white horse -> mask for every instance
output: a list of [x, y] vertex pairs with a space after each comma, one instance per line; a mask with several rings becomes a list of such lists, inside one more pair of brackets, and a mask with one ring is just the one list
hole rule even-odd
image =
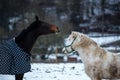
[[67, 45], [63, 48], [63, 52], [66, 53], [68, 53], [73, 51], [77, 51], [79, 54], [83, 62], [85, 67], [85, 71], [87, 75], [92, 79], [90, 80], [96, 80], [109, 79], [111, 80], [116, 79], [120, 79], [120, 54], [117, 54], [109, 52], [105, 50], [101, 47], [94, 41], [87, 36], [81, 33], [77, 32], [73, 31], [75, 32], [72, 32], [66, 40], [65, 45]]

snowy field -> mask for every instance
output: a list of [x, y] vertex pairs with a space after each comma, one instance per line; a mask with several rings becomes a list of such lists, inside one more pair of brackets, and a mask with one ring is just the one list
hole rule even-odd
[[[24, 77], [24, 80], [90, 80], [88, 76], [85, 74], [84, 69], [84, 65], [81, 63], [62, 63], [54, 64], [50, 63], [52, 64], [38, 63], [34, 63], [30, 65], [32, 66], [31, 71], [31, 72], [26, 73]], [[104, 44], [115, 41], [120, 40], [120, 36], [109, 36], [107, 37], [101, 37], [95, 38], [97, 37], [91, 38], [99, 44]], [[0, 75], [0, 80], [15, 80], [14, 77], [15, 76], [5, 75]]]
[[[24, 80], [89, 80], [89, 79], [84, 72], [83, 64], [77, 63], [67, 63], [63, 64], [65, 63], [62, 63], [58, 64], [33, 64], [32, 67], [32, 71], [34, 72], [30, 72], [26, 74]], [[34, 74], [36, 75], [33, 75]]]
[[[84, 67], [82, 66], [85, 66], [81, 63], [64, 63], [52, 64], [38, 63], [34, 63], [30, 65], [32, 65], [32, 67], [31, 72], [26, 73], [24, 77], [24, 80], [90, 80], [87, 76], [84, 71]], [[14, 80], [14, 76], [12, 76], [4, 75], [4, 78], [2, 74], [0, 77], [0, 80]]]

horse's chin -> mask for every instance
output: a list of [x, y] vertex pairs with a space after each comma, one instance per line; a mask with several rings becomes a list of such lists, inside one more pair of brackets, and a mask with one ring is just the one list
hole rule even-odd
[[55, 32], [56, 36], [58, 33], [59, 32]]
[[56, 36], [60, 31], [61, 30], [58, 30], [55, 32]]
[[56, 34], [56, 35], [61, 31], [51, 31], [51, 33]]

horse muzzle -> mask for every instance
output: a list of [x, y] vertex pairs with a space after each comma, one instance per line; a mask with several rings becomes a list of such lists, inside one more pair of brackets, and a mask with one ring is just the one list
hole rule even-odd
[[61, 31], [58, 29], [60, 28], [56, 27], [58, 26], [52, 25], [50, 29], [50, 30], [52, 33], [56, 33], [56, 34]]

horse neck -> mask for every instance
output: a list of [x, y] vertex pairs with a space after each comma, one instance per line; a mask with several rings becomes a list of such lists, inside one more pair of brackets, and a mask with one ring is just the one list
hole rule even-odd
[[[94, 53], [93, 52], [95, 51], [95, 47], [92, 47], [92, 45], [85, 47], [80, 47], [76, 48], [76, 50], [79, 54], [81, 58], [81, 59], [83, 62], [84, 63], [88, 62], [90, 60], [92, 59], [90, 58], [94, 58]], [[91, 57], [91, 56], [92, 56], [93, 57]]]
[[17, 45], [25, 51], [25, 52], [30, 53], [31, 50], [35, 42], [39, 35], [37, 35], [32, 31], [23, 30], [20, 34], [20, 36], [19, 34], [16, 38], [15, 36], [15, 41]]

